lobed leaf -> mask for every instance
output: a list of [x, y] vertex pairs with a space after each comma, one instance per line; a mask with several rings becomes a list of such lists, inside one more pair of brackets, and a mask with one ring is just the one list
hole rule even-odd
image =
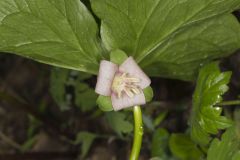
[[220, 139], [215, 138], [211, 144], [209, 149], [208, 152], [207, 160], [239, 160], [240, 158], [240, 135], [235, 126], [230, 128], [222, 135], [221, 141]]
[[221, 116], [222, 108], [215, 106], [218, 103], [222, 101], [222, 96], [228, 89], [227, 83], [228, 84], [231, 76], [231, 72], [227, 72], [221, 73], [218, 66], [218, 62], [214, 62], [204, 66], [200, 71], [197, 82], [197, 85], [193, 97], [193, 107], [192, 111], [190, 124], [191, 128], [191, 136], [193, 140], [202, 145], [207, 145], [211, 139], [209, 134], [217, 134], [219, 129], [224, 129], [232, 125], [232, 121], [223, 116]]

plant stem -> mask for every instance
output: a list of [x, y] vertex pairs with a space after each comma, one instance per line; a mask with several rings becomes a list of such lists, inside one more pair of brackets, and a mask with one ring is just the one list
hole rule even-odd
[[133, 107], [134, 123], [134, 140], [132, 149], [130, 157], [130, 160], [138, 160], [138, 159], [140, 152], [142, 142], [143, 130], [142, 115], [140, 106], [135, 106]]
[[235, 100], [231, 101], [225, 101], [217, 104], [218, 106], [222, 106], [235, 105], [240, 105], [240, 100]]

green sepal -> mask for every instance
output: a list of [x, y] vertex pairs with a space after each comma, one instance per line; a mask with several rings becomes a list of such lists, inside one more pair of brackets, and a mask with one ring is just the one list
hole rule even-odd
[[146, 102], [150, 102], [153, 98], [153, 90], [151, 86], [146, 87], [144, 90], [143, 88], [143, 92], [145, 96]]
[[110, 53], [110, 61], [116, 64], [121, 65], [128, 57], [126, 53], [123, 51], [118, 49], [113, 51]]
[[113, 109], [112, 102], [111, 101], [111, 97], [107, 96], [98, 95], [100, 96], [98, 97], [96, 102], [101, 110], [105, 112], [112, 111]]

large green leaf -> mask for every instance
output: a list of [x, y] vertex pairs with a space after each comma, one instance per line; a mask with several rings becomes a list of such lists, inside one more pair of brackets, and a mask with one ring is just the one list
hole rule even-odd
[[230, 127], [222, 136], [221, 141], [219, 139], [215, 138], [211, 144], [210, 149], [209, 147], [208, 153], [207, 160], [239, 160], [240, 158], [240, 134], [238, 130], [234, 127]]
[[97, 24], [92, 16], [85, 6], [78, 0], [0, 0], [0, 51], [5, 52], [15, 53], [19, 55], [31, 58], [41, 62], [57, 66], [95, 73], [98, 71], [98, 62], [103, 52], [98, 37], [97, 39], [98, 29]]
[[233, 10], [239, 8], [240, 4], [240, 0], [91, 0], [93, 10], [102, 21], [101, 30], [101, 36], [105, 45], [108, 50], [120, 49], [133, 56], [137, 61], [150, 75], [159, 76], [189, 80], [193, 79], [200, 65], [210, 60], [228, 55], [240, 47], [240, 26], [235, 17], [230, 14]]
[[227, 72], [221, 73], [217, 61], [212, 63], [208, 64], [201, 69], [198, 77], [197, 84], [193, 98], [193, 106], [191, 118], [191, 137], [198, 143], [202, 145], [207, 145], [210, 140], [210, 134], [217, 134], [219, 129], [224, 129], [232, 125], [232, 121], [223, 116], [221, 116], [222, 108], [216, 106], [216, 104], [222, 101], [222, 96], [228, 89], [227, 83], [228, 84], [231, 76], [231, 72]]

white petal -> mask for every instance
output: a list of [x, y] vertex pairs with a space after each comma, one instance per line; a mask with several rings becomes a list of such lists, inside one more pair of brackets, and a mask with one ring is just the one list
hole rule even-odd
[[139, 86], [143, 89], [147, 87], [151, 84], [151, 80], [150, 79], [142, 70], [138, 65], [133, 58], [134, 57], [130, 57], [127, 59], [120, 65], [119, 70], [121, 72], [126, 72], [135, 77], [139, 78], [142, 81], [139, 84]]
[[145, 96], [144, 95], [142, 91], [140, 94], [136, 95], [132, 98], [128, 97], [125, 93], [122, 98], [118, 98], [113, 92], [111, 96], [111, 97], [113, 108], [116, 111], [126, 108], [127, 108], [138, 105], [142, 105], [146, 104]]
[[118, 65], [114, 64], [114, 63], [104, 60], [102, 60], [100, 64], [99, 72], [97, 80], [96, 89], [95, 87], [95, 92], [101, 95], [108, 96], [112, 95], [111, 94], [111, 88], [112, 82], [114, 78], [115, 74], [118, 70]]

